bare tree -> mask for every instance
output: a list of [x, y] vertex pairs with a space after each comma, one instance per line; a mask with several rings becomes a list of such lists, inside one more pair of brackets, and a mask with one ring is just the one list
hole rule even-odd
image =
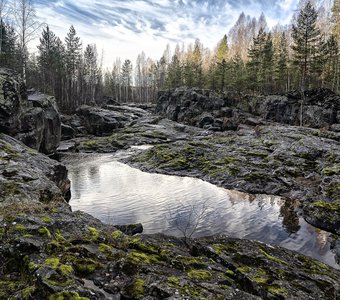
[[38, 30], [40, 29], [43, 24], [37, 21], [36, 13], [33, 5], [32, 0], [13, 0], [12, 5], [13, 5], [12, 9], [14, 25], [18, 36], [19, 45], [19, 49], [21, 58], [22, 72], [23, 80], [26, 81], [26, 72], [28, 56], [28, 44], [37, 37]]
[[186, 244], [191, 239], [193, 235], [197, 230], [199, 225], [209, 214], [208, 209], [209, 209], [208, 200], [206, 200], [202, 203], [192, 202], [193, 203], [186, 204], [180, 201], [179, 202], [180, 205], [175, 214], [170, 207], [169, 210], [170, 219], [173, 219], [174, 224], [175, 228], [179, 230], [183, 236]]

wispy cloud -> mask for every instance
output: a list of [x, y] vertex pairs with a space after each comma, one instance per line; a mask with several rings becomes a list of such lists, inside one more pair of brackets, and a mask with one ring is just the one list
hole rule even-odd
[[106, 65], [110, 65], [116, 57], [135, 59], [138, 53], [144, 50], [149, 56], [159, 59], [167, 43], [173, 44], [177, 42], [191, 43], [197, 37], [208, 47], [213, 48], [235, 22], [241, 12], [257, 17], [264, 11], [270, 27], [279, 22], [283, 24], [289, 21], [293, 10], [297, 5], [297, 0], [207, 0], [160, 0], [156, 1], [146, 0], [80, 0], [76, 1], [66, 0], [36, 0], [36, 6], [37, 14], [42, 21], [48, 23], [53, 31], [63, 39], [72, 23], [85, 44], [90, 43], [96, 43], [99, 49], [104, 49]]

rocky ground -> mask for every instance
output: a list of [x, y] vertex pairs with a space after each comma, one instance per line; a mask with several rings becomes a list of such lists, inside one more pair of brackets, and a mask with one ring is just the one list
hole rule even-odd
[[[247, 299], [340, 299], [340, 271], [295, 252], [257, 242], [217, 236], [203, 239], [189, 240], [159, 235], [132, 237], [82, 212], [72, 212], [66, 201], [69, 197], [69, 184], [66, 167], [38, 152], [53, 153], [59, 142], [60, 127], [59, 116], [48, 122], [44, 116], [41, 124], [35, 123], [25, 132], [20, 116], [42, 116], [54, 106], [48, 97], [34, 96], [30, 105], [20, 82], [7, 71], [0, 71], [0, 83], [3, 87], [0, 96], [0, 200], [0, 299]], [[147, 171], [186, 176], [195, 176], [227, 188], [232, 188], [252, 193], [268, 193], [300, 200], [305, 218], [317, 227], [333, 232], [335, 238], [339, 237], [339, 166], [340, 162], [339, 135], [336, 130], [337, 107], [331, 105], [320, 113], [327, 128], [316, 129], [268, 123], [268, 117], [250, 115], [248, 111], [240, 111], [239, 107], [225, 107], [226, 101], [216, 98], [222, 107], [204, 103], [208, 96], [191, 91], [188, 99], [176, 100], [175, 111], [182, 113], [184, 123], [194, 111], [196, 120], [193, 124], [181, 124], [150, 113], [151, 107], [128, 107], [115, 104], [101, 108], [81, 107], [74, 116], [61, 116], [63, 141], [59, 151], [112, 152], [135, 145], [151, 144], [155, 146], [147, 151], [138, 151], [125, 161]], [[36, 151], [17, 141], [21, 134], [25, 136], [40, 136], [38, 144], [27, 138], [20, 139]], [[335, 251], [340, 254], [340, 245], [335, 241]], [[325, 103], [329, 103], [329, 93], [325, 93]], [[320, 103], [312, 99], [313, 109]], [[201, 104], [196, 106], [197, 98]]]
[[[94, 218], [82, 212], [71, 212], [69, 205], [60, 197], [61, 189], [66, 186], [65, 177], [55, 175], [56, 163], [43, 161], [49, 159], [6, 136], [2, 135], [0, 178], [16, 185], [14, 193], [2, 194], [2, 207], [0, 215], [0, 259], [2, 263], [0, 270], [0, 299], [209, 299], [337, 299], [340, 295], [340, 272], [317, 261], [291, 251], [257, 242], [221, 237], [215, 237], [192, 240], [186, 240], [160, 235], [129, 237], [111, 225], [106, 225]], [[37, 177], [34, 189], [24, 181], [17, 180], [19, 175], [30, 170], [21, 162], [25, 156], [35, 170]], [[44, 182], [50, 187], [50, 199], [41, 198], [38, 189], [45, 190]], [[11, 164], [17, 164], [17, 174], [8, 177]], [[27, 202], [26, 195], [31, 195]], [[44, 167], [39, 164], [42, 159]]]

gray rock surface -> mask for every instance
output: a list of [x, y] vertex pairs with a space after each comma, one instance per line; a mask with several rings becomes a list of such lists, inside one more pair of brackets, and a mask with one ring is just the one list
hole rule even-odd
[[10, 135], [21, 141], [30, 147], [46, 154], [54, 154], [59, 145], [61, 134], [61, 124], [59, 115], [55, 103], [54, 98], [50, 96], [38, 93], [27, 95], [26, 89], [18, 75], [9, 70], [0, 68], [0, 132]]
[[[261, 122], [261, 119], [291, 125], [300, 125], [300, 119], [301, 97], [300, 93], [292, 93], [285, 95], [251, 96], [244, 96], [233, 94], [226, 94], [220, 95], [208, 90], [179, 88], [172, 92], [159, 92], [159, 97], [155, 112], [161, 114], [174, 121], [181, 122], [186, 124], [214, 130], [235, 130], [239, 124], [244, 124], [247, 119], [251, 118], [253, 123]], [[318, 89], [314, 90], [306, 91], [303, 106], [303, 126], [317, 128], [328, 127], [339, 122], [338, 118], [340, 109], [340, 97], [329, 90], [325, 89]]]

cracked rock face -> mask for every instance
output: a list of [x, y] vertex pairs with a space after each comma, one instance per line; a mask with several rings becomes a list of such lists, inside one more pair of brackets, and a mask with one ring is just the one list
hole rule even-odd
[[50, 96], [36, 93], [28, 95], [25, 86], [18, 75], [7, 69], [0, 69], [0, 132], [10, 135], [21, 141], [30, 147], [46, 154], [53, 154], [59, 145], [61, 134], [61, 124], [60, 117], [55, 105], [54, 98]]

